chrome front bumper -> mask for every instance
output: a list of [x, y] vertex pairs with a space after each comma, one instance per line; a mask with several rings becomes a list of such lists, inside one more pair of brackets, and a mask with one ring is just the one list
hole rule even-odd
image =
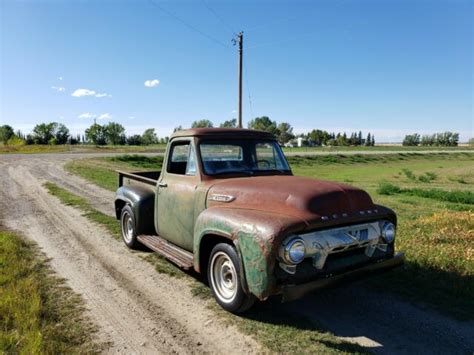
[[306, 294], [316, 290], [332, 286], [343, 282], [361, 278], [370, 274], [387, 270], [399, 266], [403, 263], [405, 258], [404, 253], [399, 252], [389, 259], [383, 259], [344, 273], [326, 277], [313, 281], [298, 285], [286, 285], [282, 286], [283, 302], [294, 300], [302, 297]]

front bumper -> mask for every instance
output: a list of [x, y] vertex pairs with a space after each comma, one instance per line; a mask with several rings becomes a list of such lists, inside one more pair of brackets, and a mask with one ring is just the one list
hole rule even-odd
[[302, 297], [308, 293], [320, 289], [332, 286], [343, 282], [361, 278], [370, 274], [387, 270], [399, 266], [403, 263], [405, 258], [404, 253], [399, 252], [389, 259], [384, 259], [358, 268], [344, 273], [326, 277], [318, 280], [296, 285], [286, 285], [282, 286], [283, 302], [291, 301]]

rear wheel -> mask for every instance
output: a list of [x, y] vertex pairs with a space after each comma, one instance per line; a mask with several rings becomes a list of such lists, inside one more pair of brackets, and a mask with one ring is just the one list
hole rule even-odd
[[129, 248], [134, 249], [138, 249], [140, 245], [137, 239], [137, 230], [135, 222], [135, 217], [133, 211], [130, 206], [131, 205], [127, 205], [122, 209], [121, 216], [121, 230], [122, 238], [124, 242]]
[[210, 259], [208, 266], [208, 278], [212, 293], [219, 305], [226, 310], [233, 313], [242, 313], [251, 307], [255, 301], [255, 297], [251, 295], [250, 296], [245, 293], [242, 287], [241, 277], [239, 272], [240, 268], [240, 261], [234, 247], [228, 244], [220, 243], [215, 246], [211, 252]]

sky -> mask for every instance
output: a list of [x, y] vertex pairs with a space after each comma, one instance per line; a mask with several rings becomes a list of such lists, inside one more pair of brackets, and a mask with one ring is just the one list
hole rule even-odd
[[168, 136], [176, 126], [189, 127], [194, 120], [209, 119], [217, 125], [236, 116], [238, 53], [231, 41], [239, 31], [244, 31], [244, 67], [243, 120], [245, 127], [252, 118], [265, 115], [278, 122], [289, 122], [297, 134], [316, 128], [338, 132], [371, 131], [379, 142], [400, 142], [406, 134], [415, 132], [426, 134], [450, 130], [460, 133], [462, 142], [474, 137], [473, 90], [473, 2], [468, 0], [303, 0], [280, 1], [180, 0], [24, 1], [0, 0], [0, 124], [9, 124], [27, 134], [37, 123], [56, 121], [67, 125], [73, 134], [81, 133], [96, 120], [102, 124], [112, 121], [121, 123], [129, 134], [141, 133], [147, 128], [155, 128], [159, 136]]

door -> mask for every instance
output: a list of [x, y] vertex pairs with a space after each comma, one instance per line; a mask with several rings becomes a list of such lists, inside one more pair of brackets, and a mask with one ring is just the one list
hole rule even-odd
[[193, 250], [194, 209], [195, 191], [200, 181], [197, 171], [197, 167], [194, 147], [191, 140], [178, 140], [171, 143], [171, 145], [166, 165], [158, 183], [158, 194], [156, 210], [158, 223], [157, 230], [159, 235], [169, 241], [189, 251]]

